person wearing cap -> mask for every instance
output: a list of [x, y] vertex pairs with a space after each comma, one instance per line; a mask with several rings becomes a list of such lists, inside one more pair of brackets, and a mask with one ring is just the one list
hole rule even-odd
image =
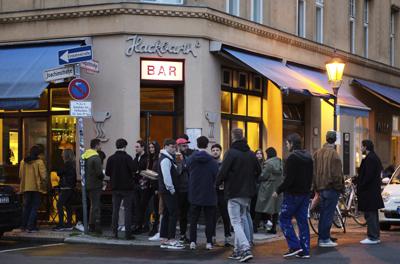
[[184, 245], [175, 239], [176, 233], [176, 227], [178, 207], [177, 190], [179, 180], [178, 177], [177, 165], [175, 161], [176, 143], [174, 139], [164, 139], [164, 149], [160, 150], [159, 167], [160, 174], [158, 178], [159, 188], [159, 192], [161, 195], [164, 205], [163, 212], [163, 216], [161, 221], [160, 236], [165, 239], [161, 241], [160, 248], [177, 249], [183, 249]]
[[313, 156], [314, 164], [313, 191], [314, 190], [320, 201], [320, 218], [318, 226], [318, 234], [319, 232], [318, 245], [321, 247], [333, 247], [337, 246], [337, 243], [332, 241], [330, 234], [333, 218], [337, 203], [338, 203], [339, 195], [344, 189], [344, 179], [341, 160], [335, 148], [336, 136], [336, 131], [328, 131], [326, 135], [326, 142], [321, 149], [315, 152]]
[[178, 166], [179, 182], [177, 190], [178, 200], [179, 215], [180, 235], [180, 241], [187, 244], [188, 240], [186, 235], [188, 223], [188, 214], [190, 206], [188, 195], [188, 182], [189, 172], [187, 166], [187, 162], [189, 157], [191, 153], [189, 153], [189, 148], [188, 144], [191, 142], [185, 138], [179, 138], [175, 141], [178, 147], [178, 150], [176, 154], [176, 161]]

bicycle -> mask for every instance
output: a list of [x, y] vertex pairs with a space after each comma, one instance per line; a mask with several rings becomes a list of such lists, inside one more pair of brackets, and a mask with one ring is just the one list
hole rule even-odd
[[[313, 199], [310, 200], [308, 219], [309, 219], [309, 224], [314, 233], [318, 235], [318, 225], [320, 217], [320, 208], [318, 202]], [[333, 225], [338, 228], [342, 229], [343, 233], [346, 233], [345, 218], [342, 216], [341, 211], [339, 207], [339, 204], [336, 205], [334, 216], [333, 219]]]
[[353, 218], [356, 223], [362, 226], [366, 226], [366, 221], [363, 215], [359, 210], [358, 212], [358, 199], [356, 193], [356, 186], [354, 183], [353, 178], [349, 178], [345, 180], [345, 190], [344, 194], [340, 196], [338, 204], [342, 215], [345, 221], [347, 216]]

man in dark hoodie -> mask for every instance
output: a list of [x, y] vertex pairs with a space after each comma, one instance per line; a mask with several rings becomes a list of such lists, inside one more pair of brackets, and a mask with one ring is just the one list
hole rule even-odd
[[126, 147], [129, 143], [124, 139], [121, 138], [116, 141], [116, 147], [117, 151], [107, 160], [106, 169], [106, 175], [110, 176], [112, 191], [112, 201], [113, 205], [112, 218], [112, 230], [114, 238], [118, 238], [118, 225], [119, 211], [122, 200], [124, 201], [125, 215], [125, 239], [131, 239], [132, 208], [134, 184], [134, 169], [132, 157], [126, 153]]
[[191, 219], [190, 224], [190, 249], [196, 249], [197, 231], [197, 225], [200, 214], [203, 209], [206, 221], [206, 227], [205, 231], [207, 240], [206, 249], [212, 249], [212, 240], [216, 206], [217, 204], [217, 198], [215, 184], [219, 166], [217, 162], [206, 150], [209, 142], [208, 138], [204, 136], [200, 136], [197, 140], [197, 144], [199, 151], [194, 152], [192, 156], [189, 159], [187, 163], [189, 173], [188, 190], [189, 201], [191, 205], [190, 210]]
[[102, 165], [100, 157], [97, 151], [101, 150], [100, 141], [99, 139], [92, 139], [90, 142], [90, 149], [86, 150], [82, 155], [82, 159], [84, 159], [85, 163], [85, 168], [86, 188], [88, 192], [88, 196], [90, 200], [89, 232], [101, 233], [101, 203], [100, 201], [104, 177]]
[[[280, 193], [285, 193], [281, 207], [280, 220], [280, 226], [288, 243], [289, 251], [283, 255], [285, 258], [293, 256], [300, 258], [310, 258], [310, 236], [307, 216], [313, 175], [313, 160], [310, 154], [305, 150], [301, 150], [301, 136], [295, 133], [288, 136], [286, 145], [290, 153], [285, 164], [285, 175], [283, 183], [278, 187], [277, 191], [273, 193], [272, 197], [277, 198]], [[297, 237], [292, 224], [292, 217], [295, 217], [299, 229], [300, 239]]]
[[241, 262], [245, 262], [253, 257], [249, 240], [246, 236], [243, 224], [247, 225], [247, 213], [251, 198], [256, 194], [256, 180], [260, 173], [261, 169], [254, 152], [251, 151], [243, 135], [243, 130], [239, 128], [232, 129], [232, 143], [231, 147], [225, 154], [218, 176], [217, 186], [224, 182], [224, 193], [225, 197], [228, 201], [228, 211], [235, 234], [234, 245], [234, 251], [229, 258], [238, 260]]

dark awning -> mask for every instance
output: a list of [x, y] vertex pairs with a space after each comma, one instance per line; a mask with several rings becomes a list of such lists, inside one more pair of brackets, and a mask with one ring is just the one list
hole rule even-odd
[[361, 80], [363, 79], [353, 79], [353, 82], [357, 84], [366, 90], [371, 93], [392, 105], [400, 108], [400, 89], [398, 88], [393, 87], [384, 85], [369, 81]]
[[39, 107], [39, 99], [42, 92], [48, 85], [43, 78], [43, 71], [58, 66], [58, 50], [67, 49], [78, 46], [80, 44], [65, 44], [36, 46], [10, 47], [0, 48], [0, 109], [14, 110], [19, 109], [33, 109]]
[[[361, 102], [350, 93], [350, 87], [348, 86], [348, 82], [344, 81], [339, 90], [338, 96], [339, 114], [357, 116], [368, 116], [370, 108]], [[299, 65], [288, 64], [288, 67], [311, 80], [324, 88], [331, 93], [333, 93], [331, 86], [325, 73], [314, 70], [305, 67], [297, 66]]]
[[221, 49], [229, 56], [233, 57], [264, 76], [270, 80], [282, 90], [310, 96], [315, 96], [329, 99], [333, 97], [327, 90], [303, 76], [285, 66], [282, 62], [265, 57], [231, 49], [225, 47]]

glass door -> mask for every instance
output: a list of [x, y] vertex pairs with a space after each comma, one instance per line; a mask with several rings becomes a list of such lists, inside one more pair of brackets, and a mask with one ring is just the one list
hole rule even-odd
[[140, 134], [141, 138], [148, 142], [149, 141], [156, 140], [161, 146], [165, 138], [174, 138], [183, 132], [183, 87], [151, 88], [143, 87], [145, 88], [141, 88], [141, 96], [140, 100], [141, 108], [141, 115]]

